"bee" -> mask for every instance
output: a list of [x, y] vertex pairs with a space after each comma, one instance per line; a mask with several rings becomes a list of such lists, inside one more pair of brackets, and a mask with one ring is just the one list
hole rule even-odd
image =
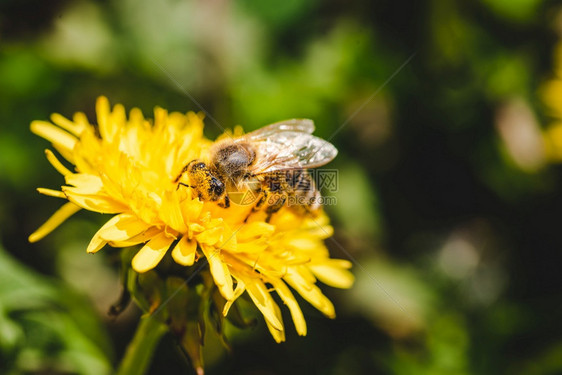
[[[293, 119], [275, 123], [238, 137], [219, 141], [210, 148], [208, 161], [194, 160], [186, 165], [174, 181], [178, 184], [193, 188], [201, 201], [217, 201], [222, 207], [229, 208], [232, 197], [238, 197], [238, 204], [254, 204], [253, 210], [264, 209], [267, 214], [267, 220], [285, 205], [298, 212], [314, 214], [320, 206], [320, 194], [307, 169], [322, 166], [334, 159], [338, 150], [329, 142], [312, 135], [315, 128], [312, 120], [304, 119]], [[190, 184], [179, 182], [185, 174]], [[247, 199], [239, 199], [240, 195]]]

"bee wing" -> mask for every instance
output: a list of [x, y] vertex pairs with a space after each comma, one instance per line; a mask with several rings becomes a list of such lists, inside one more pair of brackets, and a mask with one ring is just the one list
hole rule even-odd
[[266, 139], [272, 136], [277, 133], [289, 131], [302, 133], [307, 134], [312, 134], [315, 128], [313, 120], [307, 119], [290, 119], [271, 124], [244, 135], [241, 138], [247, 141], [254, 141]]
[[330, 143], [322, 139], [309, 134], [298, 131], [282, 131], [273, 133], [268, 138], [250, 140], [256, 152], [255, 162], [249, 168], [251, 173], [256, 174], [260, 174], [283, 170], [313, 168], [321, 166], [333, 160], [337, 154], [337, 149]]

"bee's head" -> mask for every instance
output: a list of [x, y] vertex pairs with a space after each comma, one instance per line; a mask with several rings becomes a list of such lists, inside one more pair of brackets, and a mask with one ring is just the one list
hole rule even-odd
[[211, 152], [211, 165], [214, 170], [216, 170], [218, 175], [223, 177], [227, 181], [236, 184], [238, 180], [244, 176], [249, 165], [253, 162], [255, 155], [247, 145], [240, 143], [228, 143], [224, 142], [217, 145]]
[[210, 182], [209, 193], [212, 197], [216, 197], [216, 199], [211, 200], [215, 200], [221, 197], [225, 191], [225, 189], [224, 185], [220, 180], [213, 176]]
[[225, 192], [225, 187], [223, 182], [213, 175], [205, 163], [198, 160], [193, 160], [187, 167], [187, 172], [191, 186], [196, 190], [200, 199], [208, 201], [216, 201], [222, 198]]

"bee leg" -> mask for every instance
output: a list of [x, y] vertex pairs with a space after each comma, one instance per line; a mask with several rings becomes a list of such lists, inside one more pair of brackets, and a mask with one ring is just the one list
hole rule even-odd
[[252, 212], [258, 211], [260, 209], [264, 202], [266, 202], [268, 194], [267, 190], [262, 190], [263, 193], [252, 209]]
[[176, 178], [175, 177], [174, 183], [178, 183], [182, 175], [187, 172], [191, 164], [197, 160], [194, 160], [192, 161], [183, 167], [182, 171], [180, 172]]
[[284, 205], [287, 200], [287, 196], [288, 195], [285, 194], [278, 196], [274, 203], [266, 208], [266, 213], [267, 215], [265, 221], [268, 223], [270, 220], [272, 215], [280, 210]]
[[219, 202], [218, 205], [223, 208], [229, 208], [230, 206], [230, 199], [227, 194], [226, 196], [225, 194], [224, 200], [223, 202]]
[[180, 181], [181, 177], [187, 172], [192, 164], [198, 160], [193, 160], [184, 166], [182, 170], [177, 176], [174, 180], [175, 181], [173, 182], [178, 184], [176, 190], [178, 190], [180, 185], [181, 185], [186, 187], [195, 188], [195, 186], [189, 185]]
[[266, 189], [259, 189], [258, 193], [262, 194], [261, 195], [260, 197], [254, 205], [251, 210], [246, 217], [244, 221], [244, 222], [248, 222], [247, 221], [251, 214], [252, 214], [260, 210], [262, 206], [266, 201], [267, 200], [268, 192]]
[[181, 185], [182, 186], [189, 188], [195, 189], [196, 192], [198, 196], [202, 201], [203, 199], [201, 195], [197, 189], [197, 187], [193, 185], [189, 185], [185, 183], [179, 182], [176, 188], [177, 191]]
[[190, 188], [195, 188], [195, 186], [189, 185], [185, 183], [179, 182], [177, 187], [176, 190], [178, 190], [180, 185], [183, 186]]

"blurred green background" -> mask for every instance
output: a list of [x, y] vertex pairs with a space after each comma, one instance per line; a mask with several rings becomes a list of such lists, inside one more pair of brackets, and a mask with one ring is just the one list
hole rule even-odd
[[[105, 217], [81, 212], [40, 243], [30, 245], [26, 239], [62, 202], [36, 194], [35, 187], [58, 188], [64, 181], [43, 157], [47, 142], [29, 133], [29, 123], [58, 111], [67, 117], [81, 110], [94, 122], [94, 102], [99, 94], [150, 115], [155, 105], [183, 112], [204, 108], [219, 125], [229, 128], [241, 123], [247, 131], [285, 118], [311, 118], [316, 122], [318, 135], [334, 143], [341, 153], [329, 167], [339, 170], [337, 205], [327, 207], [335, 227], [335, 241], [326, 241], [334, 257], [353, 258], [356, 283], [352, 290], [323, 289], [336, 305], [337, 320], [328, 320], [300, 299], [309, 327], [307, 337], [297, 337], [287, 316], [287, 343], [275, 344], [261, 322], [254, 331], [232, 331], [233, 351], [228, 354], [210, 333], [204, 352], [208, 374], [562, 374], [562, 169], [545, 147], [544, 132], [556, 120], [556, 112], [544, 104], [542, 87], [562, 72], [555, 53], [562, 31], [561, 2], [537, 0], [307, 1], [188, 1], [182, 0], [30, 1], [2, 0], [0, 10], [0, 374], [109, 374], [122, 356], [136, 326], [139, 313], [133, 306], [115, 320], [108, 317], [107, 309], [119, 297], [118, 252], [108, 249], [91, 257], [84, 248]], [[158, 348], [150, 373], [182, 374], [190, 370], [168, 336]], [[222, 130], [207, 117], [206, 135], [215, 138]]]

